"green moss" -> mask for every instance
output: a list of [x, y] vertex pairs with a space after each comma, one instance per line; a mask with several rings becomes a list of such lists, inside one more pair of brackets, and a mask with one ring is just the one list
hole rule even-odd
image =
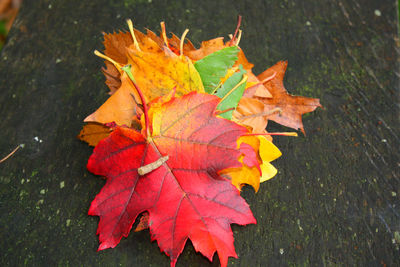
[[123, 0], [125, 8], [130, 8], [128, 7], [134, 6], [138, 4], [152, 3], [151, 2], [153, 1], [151, 0]]

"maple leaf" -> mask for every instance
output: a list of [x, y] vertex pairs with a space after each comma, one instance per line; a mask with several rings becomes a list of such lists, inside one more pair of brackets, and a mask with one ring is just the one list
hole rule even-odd
[[280, 109], [280, 112], [275, 112], [267, 116], [268, 119], [294, 129], [300, 129], [305, 134], [301, 115], [313, 111], [318, 107], [323, 107], [320, 103], [319, 99], [299, 96], [295, 96], [288, 94], [283, 84], [283, 80], [287, 65], [287, 61], [280, 61], [256, 77], [262, 80], [276, 73], [274, 78], [264, 83], [264, 85], [272, 95], [272, 98], [259, 98], [268, 110]]
[[[106, 68], [102, 68], [103, 73], [106, 78], [106, 83], [110, 90], [110, 94], [113, 94], [120, 86], [121, 82], [120, 77], [122, 73], [117, 65], [116, 67], [115, 64], [116, 63], [122, 66], [128, 64], [128, 50], [133, 44], [133, 49], [138, 48], [142, 51], [148, 52], [152, 52], [152, 50], [159, 50], [163, 46], [158, 41], [153, 39], [151, 35], [155, 35], [149, 30], [147, 35], [146, 35], [132, 27], [132, 32], [105, 33], [104, 34], [104, 39], [103, 43], [105, 48], [104, 53], [106, 57], [111, 59], [111, 61], [107, 59], [105, 62]], [[131, 22], [129, 19], [128, 24], [131, 28]], [[135, 37], [136, 45], [134, 41], [133, 36]]]
[[[189, 59], [178, 56], [169, 50], [167, 47], [163, 50], [150, 38], [138, 31], [135, 31], [135, 35], [139, 36], [137, 47], [133, 44], [129, 47], [123, 47], [126, 54], [126, 62], [131, 66], [130, 71], [136, 82], [142, 89], [146, 102], [167, 94], [173, 90], [178, 97], [191, 91], [204, 92], [204, 88], [200, 76]], [[118, 125], [124, 125], [131, 126], [138, 107], [137, 103], [141, 104], [141, 100], [129, 77], [125, 74], [120, 75], [121, 83], [120, 88], [110, 96], [110, 97], [99, 109], [87, 117], [84, 121], [104, 123], [114, 122]], [[122, 55], [115, 52], [113, 55], [115, 59], [123, 59]], [[114, 65], [120, 64], [115, 61]], [[140, 46], [140, 51], [136, 48]], [[113, 62], [114, 58], [109, 60]], [[117, 50], [115, 48], [111, 51]]]
[[128, 62], [132, 67], [132, 74], [138, 84], [142, 90], [145, 97], [148, 102], [158, 97], [166, 94], [175, 88], [177, 97], [193, 91], [204, 92], [204, 88], [200, 76], [193, 65], [193, 64], [188, 58], [178, 56], [167, 48], [163, 50], [159, 50], [155, 52], [145, 52], [132, 49], [128, 49]]
[[[281, 156], [281, 152], [279, 150], [271, 141], [267, 139], [269, 136], [254, 135], [252, 136], [242, 136], [238, 139], [237, 143], [242, 153], [238, 161], [242, 163], [242, 167], [236, 168], [230, 168], [222, 170], [220, 174], [224, 177], [231, 180], [231, 182], [237, 189], [241, 190], [241, 189], [245, 183], [252, 186], [257, 193], [260, 183], [267, 181], [277, 174], [277, 170], [270, 162]], [[135, 233], [141, 231], [149, 227], [149, 214], [146, 212], [141, 215], [138, 225], [135, 229]], [[257, 157], [258, 161], [254, 161]]]
[[272, 94], [271, 98], [260, 97], [256, 93], [256, 88], [247, 88], [239, 103], [237, 108], [233, 113], [233, 121], [251, 127], [254, 133], [261, 133], [266, 132], [265, 129], [269, 120], [273, 120], [278, 123], [296, 129], [300, 129], [305, 134], [302, 122], [301, 115], [314, 110], [318, 107], [322, 107], [318, 99], [299, 96], [293, 96], [287, 93], [283, 85], [283, 80], [287, 65], [286, 61], [280, 61], [256, 77], [264, 82], [265, 88]]
[[[246, 202], [240, 197], [239, 192], [229, 181], [219, 174], [223, 169], [242, 166], [238, 159], [241, 153], [237, 148], [237, 139], [248, 131], [244, 128], [231, 121], [219, 118], [214, 115], [220, 98], [211, 95], [191, 93], [180, 98], [173, 98], [168, 102], [150, 107], [151, 135], [147, 135], [128, 128], [118, 127], [105, 139], [96, 146], [87, 166], [90, 172], [107, 177], [105, 186], [93, 201], [88, 214], [100, 216], [98, 231], [100, 243], [99, 250], [115, 247], [123, 236], [127, 236], [137, 216], [144, 212], [148, 212], [149, 227], [153, 241], [157, 240], [160, 249], [171, 257], [171, 266], [174, 266], [188, 238], [192, 241], [193, 247], [211, 260], [216, 250], [222, 266], [227, 266], [228, 256], [237, 257], [233, 244], [233, 235], [229, 224], [235, 223], [242, 225], [256, 222]], [[248, 156], [246, 162], [258, 160]], [[143, 168], [155, 169], [143, 173]]]
[[[162, 43], [162, 39], [158, 38], [150, 31], [145, 34], [133, 28], [132, 21], [127, 20], [131, 32], [123, 32], [108, 34], [104, 35], [105, 56], [98, 52], [95, 54], [106, 59], [106, 69], [103, 68], [103, 72], [106, 78], [106, 83], [109, 87], [112, 95], [117, 90], [120, 85], [121, 73], [122, 75], [121, 67], [128, 64], [132, 66], [131, 71], [137, 82], [143, 92], [147, 102], [167, 93], [174, 88], [176, 88], [176, 95], [179, 96], [192, 91], [204, 92], [202, 81], [191, 60], [186, 57], [176, 55], [167, 44]], [[136, 94], [135, 94], [137, 102], [141, 102]]]

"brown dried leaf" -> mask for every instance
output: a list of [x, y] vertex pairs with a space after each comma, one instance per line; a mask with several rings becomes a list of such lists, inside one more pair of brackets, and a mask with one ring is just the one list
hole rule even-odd
[[273, 66], [257, 76], [259, 80], [262, 80], [276, 73], [275, 77], [271, 80], [263, 84], [272, 95], [272, 98], [259, 98], [269, 111], [278, 108], [282, 111], [279, 113], [274, 113], [266, 117], [267, 118], [285, 126], [295, 129], [300, 129], [305, 134], [301, 115], [313, 111], [318, 107], [322, 107], [320, 103], [319, 99], [299, 96], [295, 96], [288, 94], [283, 84], [283, 80], [287, 65], [287, 61], [280, 61]]

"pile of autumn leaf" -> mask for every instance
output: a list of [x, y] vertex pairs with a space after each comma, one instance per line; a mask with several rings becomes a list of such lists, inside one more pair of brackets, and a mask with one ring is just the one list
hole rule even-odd
[[222, 37], [203, 42], [198, 50], [185, 38], [186, 30], [181, 39], [174, 35], [168, 39], [163, 22], [160, 37], [148, 30], [145, 34], [133, 28], [132, 23], [128, 19], [129, 31], [104, 35], [105, 56], [96, 51], [97, 55], [106, 59], [103, 71], [111, 96], [99, 109], [85, 119], [86, 124], [79, 135], [80, 139], [95, 147], [87, 167], [92, 173], [106, 177], [106, 184], [91, 204], [89, 215], [100, 216], [98, 232], [100, 243], [99, 250], [116, 247], [123, 236], [127, 237], [136, 219], [140, 221], [135, 231], [149, 228], [153, 240], [157, 240], [160, 249], [171, 257], [171, 266], [174, 266], [189, 237], [195, 249], [211, 260], [216, 250], [222, 266], [226, 266], [230, 256], [237, 257], [233, 244], [234, 240], [230, 224], [246, 225], [256, 223], [249, 206], [240, 195], [240, 189], [245, 184], [252, 185], [257, 192], [260, 183], [273, 177], [278, 172], [269, 162], [282, 155], [272, 142], [271, 138], [265, 130], [269, 120], [303, 131], [301, 115], [320, 106], [319, 100], [289, 95], [282, 84], [287, 62], [279, 62], [256, 77], [252, 72], [253, 64], [248, 62], [243, 52], [238, 46], [241, 34], [240, 30], [225, 43]]

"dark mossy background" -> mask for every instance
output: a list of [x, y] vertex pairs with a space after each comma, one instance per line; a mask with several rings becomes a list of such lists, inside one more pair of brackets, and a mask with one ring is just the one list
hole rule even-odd
[[[0, 158], [19, 144], [25, 144], [25, 148], [0, 165], [0, 266], [169, 266], [169, 260], [150, 239], [148, 231], [133, 233], [114, 249], [96, 252], [98, 244], [96, 233], [98, 218], [87, 216], [88, 206], [105, 182], [87, 172], [85, 165], [92, 149], [75, 138], [83, 124], [82, 119], [95, 110], [108, 96], [101, 69], [103, 61], [92, 54], [94, 49], [102, 50], [102, 33], [126, 28], [125, 19], [132, 18], [137, 28], [159, 31], [159, 22], [165, 20], [168, 30], [180, 35], [186, 27], [190, 29], [188, 37], [195, 43], [234, 32], [238, 13], [243, 16], [243, 36], [240, 44], [250, 61], [255, 64], [254, 72], [259, 73], [279, 60], [289, 60], [285, 84], [290, 93], [320, 98], [325, 108], [303, 117], [307, 136], [298, 138], [276, 137], [275, 141], [284, 155], [273, 164], [280, 170], [275, 178], [263, 184], [256, 195], [251, 188], [245, 188], [242, 193], [251, 207], [259, 224], [243, 227], [233, 226], [236, 249], [240, 259], [230, 259], [231, 266], [400, 266], [399, 113], [399, 52], [397, 1], [356, 0], [320, 0], [308, 1], [274, 0], [230, 1], [226, 0], [180, 1], [136, 0], [124, 1], [39, 0], [24, 2], [0, 57]], [[217, 256], [213, 263], [196, 253], [189, 241], [176, 266], [219, 266]], [[287, 130], [271, 122], [269, 130]]]

